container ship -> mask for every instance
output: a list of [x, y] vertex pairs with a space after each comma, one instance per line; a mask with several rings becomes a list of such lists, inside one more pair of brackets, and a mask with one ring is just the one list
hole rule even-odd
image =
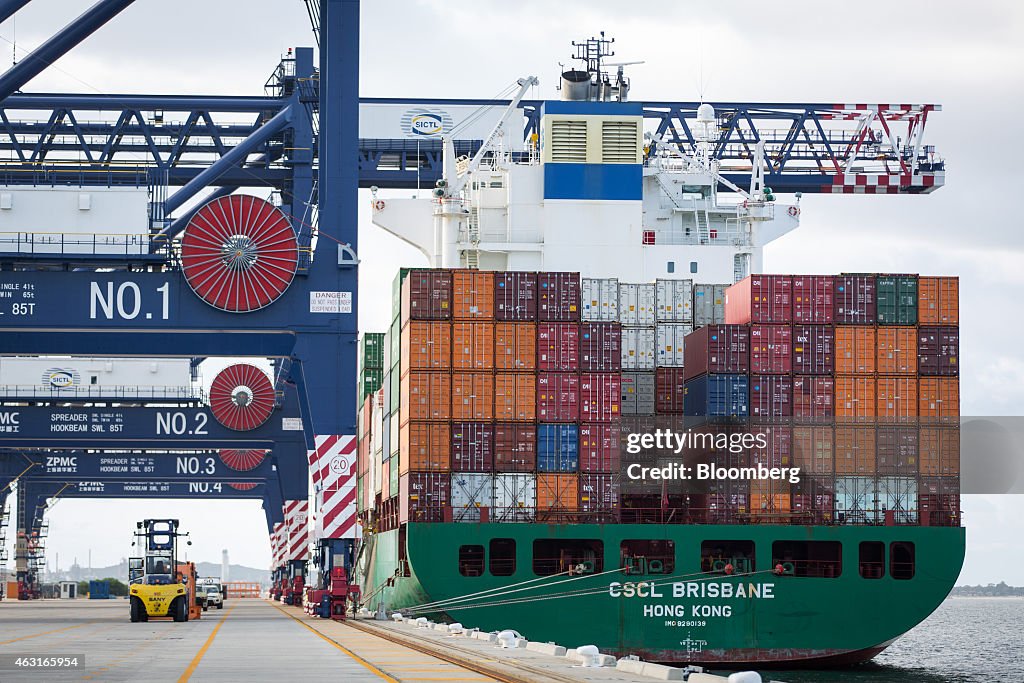
[[[362, 535], [356, 568], [366, 607], [458, 621], [487, 630], [514, 628], [532, 640], [596, 644], [602, 651], [670, 663], [824, 666], [865, 662], [928, 616], [946, 597], [959, 574], [966, 544], [959, 511], [958, 281], [955, 277], [856, 273], [797, 275], [763, 274], [762, 247], [799, 226], [800, 205], [778, 203], [755, 166], [751, 187], [727, 202], [711, 148], [718, 126], [712, 107], [702, 104], [694, 132], [699, 154], [688, 155], [644, 136], [640, 107], [627, 101], [628, 80], [602, 72], [599, 58], [588, 69], [563, 73], [561, 100], [544, 102], [540, 129], [524, 150], [504, 150], [502, 128], [515, 114], [516, 99], [472, 160], [445, 149], [445, 174], [429, 198], [374, 200], [374, 223], [420, 248], [430, 267], [401, 270], [394, 279], [391, 329], [362, 336], [357, 492]], [[728, 475], [700, 482], [680, 478], [637, 479], [637, 468], [663, 471], [674, 463], [717, 467]], [[630, 446], [669, 432], [707, 437], [680, 448], [660, 444], [639, 452]], [[733, 478], [727, 472], [773, 470], [800, 476]]]

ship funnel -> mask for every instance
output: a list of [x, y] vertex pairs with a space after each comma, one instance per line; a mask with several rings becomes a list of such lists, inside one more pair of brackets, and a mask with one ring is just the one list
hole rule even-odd
[[567, 101], [586, 101], [590, 99], [591, 85], [591, 76], [589, 72], [578, 70], [566, 70], [561, 75], [561, 99]]

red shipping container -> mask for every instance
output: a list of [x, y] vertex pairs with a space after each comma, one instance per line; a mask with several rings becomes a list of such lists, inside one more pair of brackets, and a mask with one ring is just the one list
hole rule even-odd
[[503, 322], [495, 324], [495, 368], [499, 370], [531, 371], [536, 369], [536, 325], [531, 323], [510, 323]]
[[788, 374], [792, 372], [792, 359], [793, 348], [792, 327], [785, 325], [752, 325], [750, 329], [750, 372], [758, 374]]
[[798, 515], [802, 523], [821, 525], [831, 524], [834, 517], [835, 491], [835, 482], [833, 477], [809, 477], [802, 474], [800, 482], [793, 485], [792, 494], [792, 511]]
[[876, 322], [877, 312], [876, 279], [874, 275], [844, 275], [835, 277], [835, 292], [834, 303], [835, 307], [834, 320], [835, 324], [872, 324]]
[[787, 418], [793, 416], [793, 381], [790, 377], [783, 375], [751, 375], [749, 384], [750, 398], [749, 409], [751, 417], [764, 419]]
[[537, 377], [537, 417], [540, 422], [574, 422], [579, 420], [579, 375], [568, 373], [540, 373]]
[[829, 325], [796, 325], [793, 329], [793, 370], [794, 374], [815, 375], [825, 375], [832, 374], [835, 369], [835, 328]]
[[579, 371], [579, 365], [580, 325], [568, 323], [539, 323], [537, 327], [537, 366], [539, 370], [566, 372]]
[[706, 373], [747, 374], [750, 370], [750, 327], [745, 325], [710, 325], [699, 328], [685, 337], [684, 352], [684, 371], [686, 380]]
[[402, 284], [402, 323], [411, 320], [449, 320], [452, 316], [452, 291], [453, 283], [451, 271], [442, 269], [413, 269], [408, 274]]
[[808, 276], [793, 276], [793, 320], [797, 323], [822, 324], [834, 322], [834, 292], [835, 284], [833, 276]]
[[492, 424], [477, 422], [456, 422], [451, 425], [451, 470], [461, 472], [491, 472], [494, 468], [494, 428]]
[[750, 276], [726, 289], [725, 308], [725, 323], [730, 324], [763, 323], [793, 323], [793, 306], [792, 295], [793, 277], [788, 275], [762, 275]]
[[582, 373], [579, 381], [580, 407], [579, 420], [589, 422], [610, 422], [618, 418], [621, 413], [621, 376], [617, 373]]
[[793, 417], [799, 420], [814, 421], [820, 421], [831, 420], [835, 414], [834, 400], [835, 388], [835, 379], [827, 376], [794, 376], [793, 381]]
[[582, 423], [579, 428], [579, 468], [581, 472], [604, 473], [618, 473], [620, 466], [621, 458], [620, 435], [621, 425], [617, 423]]
[[543, 272], [538, 274], [538, 320], [543, 321], [579, 322], [581, 313], [581, 291], [580, 274], [576, 272]]
[[532, 472], [536, 470], [536, 435], [537, 429], [535, 424], [499, 423], [495, 424], [494, 454], [495, 470], [499, 472]]
[[[756, 440], [765, 443], [764, 448], [756, 444], [749, 449], [751, 466], [762, 465], [769, 468], [791, 467], [793, 460], [792, 456], [793, 440], [792, 428], [788, 426], [768, 426], [752, 428], [750, 433], [755, 436], [763, 434], [763, 439]], [[783, 484], [787, 482], [773, 482]]]
[[584, 322], [580, 324], [579, 339], [579, 366], [581, 371], [610, 372], [619, 372], [621, 368], [622, 344], [622, 329], [620, 323], [602, 322]]
[[656, 413], [665, 414], [683, 414], [684, 410], [685, 386], [685, 372], [683, 368], [657, 368], [655, 374], [655, 407]]
[[923, 326], [918, 329], [918, 371], [921, 376], [959, 376], [958, 358], [959, 354], [959, 329], [955, 327], [947, 327]]
[[579, 475], [578, 493], [579, 497], [579, 510], [582, 515], [580, 522], [585, 523], [598, 523], [615, 522], [618, 514], [620, 497], [619, 475], [613, 474], [584, 473]]
[[893, 427], [879, 426], [877, 430], [876, 461], [877, 473], [884, 476], [889, 475], [916, 477], [919, 472], [918, 460], [919, 446], [918, 431], [916, 427]]
[[451, 474], [445, 472], [411, 472], [399, 477], [399, 522], [443, 522], [446, 515], [445, 511], [449, 507]]
[[494, 385], [495, 375], [488, 373], [466, 373], [458, 372], [451, 375], [451, 394], [452, 406], [451, 415], [454, 420], [494, 420]]
[[535, 321], [537, 317], [538, 280], [536, 273], [506, 271], [495, 273], [495, 304], [494, 308], [495, 318], [502, 321]]

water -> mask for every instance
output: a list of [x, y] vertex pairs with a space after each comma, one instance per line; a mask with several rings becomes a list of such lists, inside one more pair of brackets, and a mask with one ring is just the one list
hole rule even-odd
[[869, 663], [858, 667], [828, 671], [770, 671], [764, 677], [766, 681], [774, 679], [791, 683], [1024, 683], [1024, 598], [949, 598], [925, 621], [893, 644]]

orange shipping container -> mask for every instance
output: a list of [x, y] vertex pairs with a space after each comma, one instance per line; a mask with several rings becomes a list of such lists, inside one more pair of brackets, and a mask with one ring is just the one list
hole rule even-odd
[[534, 374], [516, 373], [500, 373], [495, 374], [495, 419], [501, 421], [532, 421], [536, 419], [537, 402], [536, 397], [536, 383]]
[[876, 410], [876, 384], [874, 376], [856, 375], [837, 375], [835, 379], [835, 414], [837, 422], [866, 421], [874, 418]]
[[544, 473], [537, 475], [537, 501], [538, 519], [542, 519], [540, 511], [576, 511], [578, 507], [578, 474], [554, 474]]
[[877, 331], [877, 374], [892, 375], [913, 375], [917, 373], [917, 330], [913, 327], [889, 326], [880, 326]]
[[494, 323], [478, 322], [457, 322], [452, 325], [452, 366], [454, 370], [492, 370], [494, 366]]
[[837, 474], [853, 474], [874, 476], [876, 469], [876, 427], [836, 426], [834, 442], [835, 448], [835, 470]]
[[490, 271], [463, 270], [453, 270], [453, 318], [457, 320], [477, 319], [482, 320], [494, 320], [494, 273]]
[[920, 377], [919, 382], [919, 418], [922, 423], [958, 423], [960, 414], [959, 387], [959, 380], [955, 377]]
[[445, 322], [409, 321], [401, 331], [401, 352], [400, 361], [402, 378], [410, 371], [427, 370], [447, 370], [451, 368], [452, 349], [451, 344], [451, 325]]
[[451, 394], [452, 390], [451, 375], [447, 373], [412, 371], [400, 381], [400, 412], [402, 424], [411, 420], [451, 420]]
[[492, 373], [465, 373], [460, 372], [452, 374], [452, 420], [494, 420], [495, 377]]
[[919, 452], [920, 472], [921, 476], [958, 476], [960, 472], [960, 427], [921, 427], [919, 434]]
[[402, 476], [410, 471], [450, 471], [450, 425], [446, 423], [409, 422], [400, 427], [399, 438], [401, 453], [399, 464], [399, 472]]
[[959, 291], [958, 277], [927, 277], [921, 276], [919, 280], [918, 290], [919, 302], [918, 311], [919, 323], [923, 325], [958, 325]]
[[834, 472], [834, 431], [832, 425], [819, 425], [817, 426], [794, 426], [792, 448], [793, 464], [801, 469], [801, 476], [815, 474], [830, 474]]
[[536, 369], [536, 323], [510, 323], [502, 322], [495, 325], [494, 343], [495, 355], [495, 369], [502, 370], [532, 371]]
[[[777, 516], [788, 514], [791, 509], [791, 486], [787, 480], [755, 480], [751, 482], [750, 513], [756, 522], [758, 516], [773, 515]], [[779, 521], [775, 519], [763, 521]]]
[[[876, 372], [876, 331], [874, 327], [862, 326], [837, 326], [835, 338], [835, 373], [840, 374], [869, 374]], [[916, 338], [915, 340], [915, 354], [916, 352]]]
[[880, 377], [877, 381], [877, 396], [876, 409], [879, 422], [916, 422], [918, 411], [918, 377]]

